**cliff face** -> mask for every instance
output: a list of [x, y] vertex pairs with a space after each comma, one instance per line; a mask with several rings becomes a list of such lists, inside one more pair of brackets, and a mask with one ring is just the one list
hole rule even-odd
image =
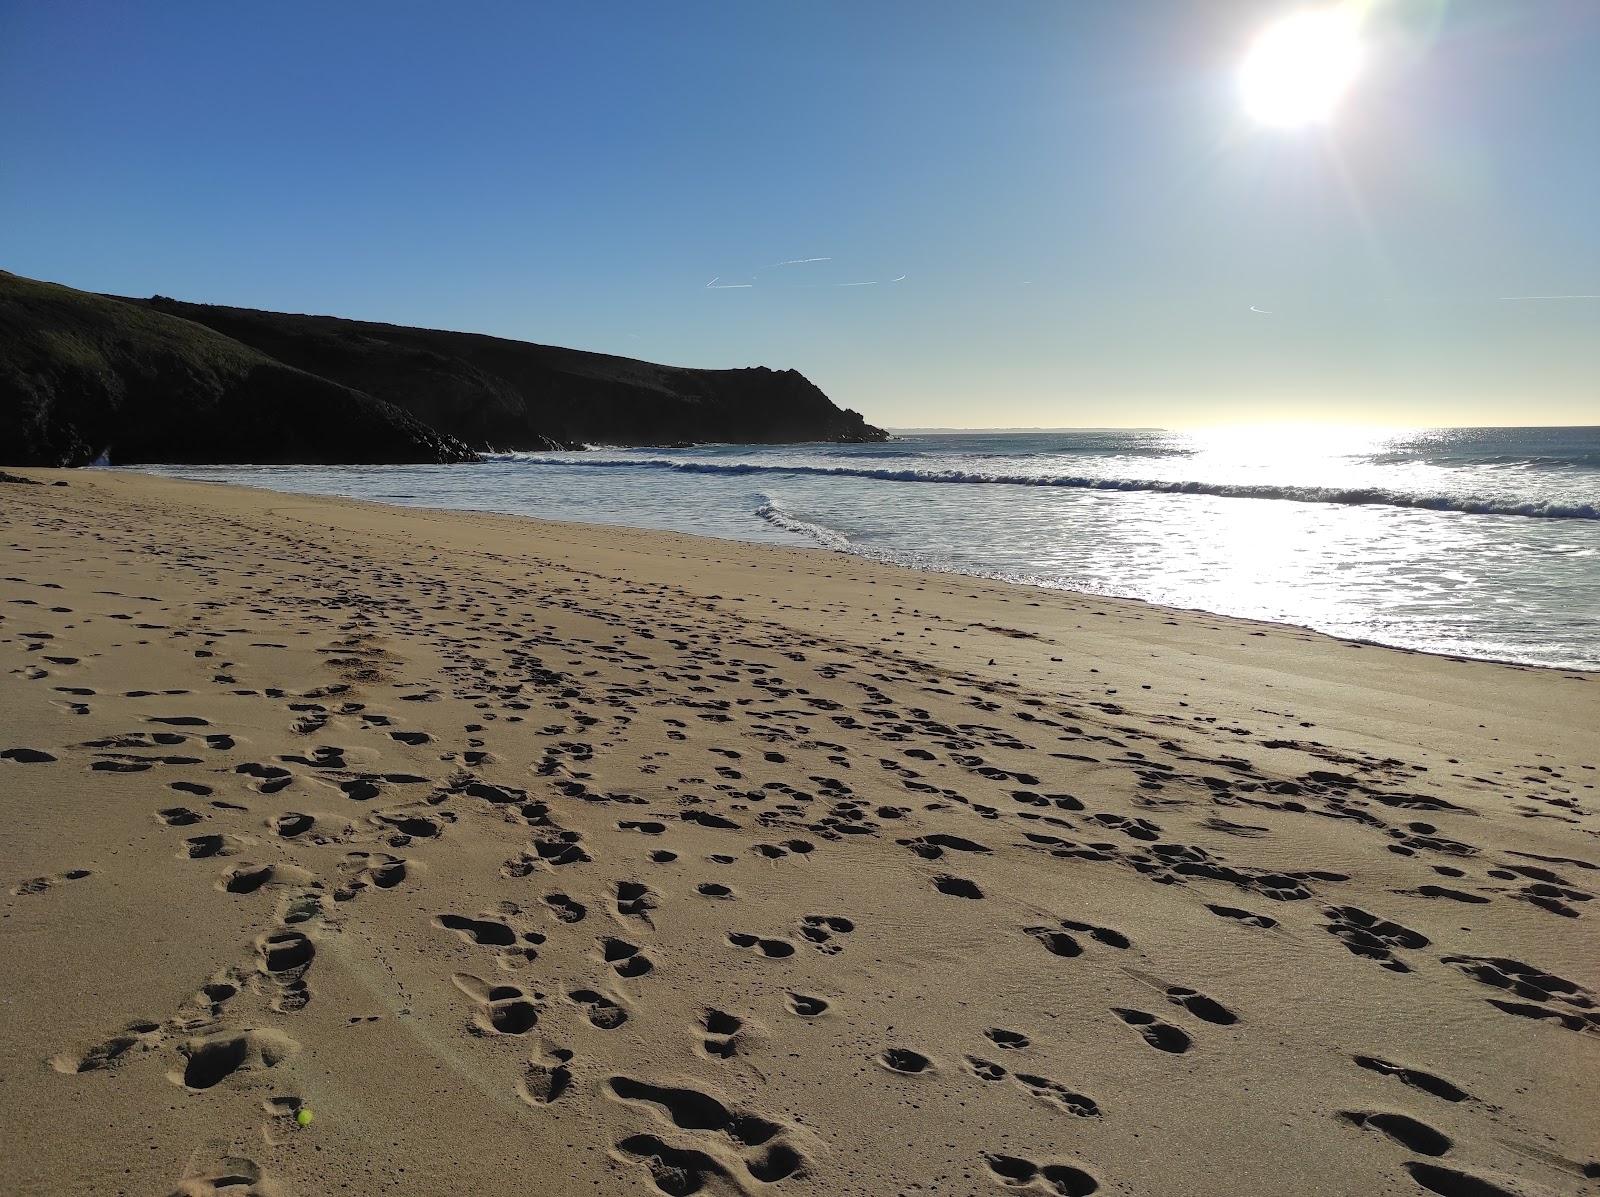
[[840, 409], [798, 372], [765, 369], [699, 370], [478, 335], [185, 303], [159, 297], [143, 300], [96, 295], [0, 272], [0, 464], [42, 465], [85, 464], [108, 452], [112, 462], [309, 463], [447, 462], [471, 459], [475, 450], [578, 448], [587, 441], [640, 446], [697, 441], [758, 442], [883, 440], [887, 435], [854, 412]]
[[160, 312], [0, 271], [0, 464], [48, 466], [89, 464], [105, 452], [116, 465], [151, 462], [270, 463], [383, 463], [460, 461], [474, 456], [460, 441], [432, 430], [410, 414], [371, 395], [301, 371], [202, 326]]
[[126, 302], [201, 324], [289, 365], [393, 403], [429, 425], [482, 449], [540, 449], [593, 442], [627, 445], [669, 444], [684, 441], [767, 443], [814, 440], [853, 441], [887, 439], [855, 411], [841, 410], [798, 371], [692, 369], [481, 335], [187, 303], [156, 297]]

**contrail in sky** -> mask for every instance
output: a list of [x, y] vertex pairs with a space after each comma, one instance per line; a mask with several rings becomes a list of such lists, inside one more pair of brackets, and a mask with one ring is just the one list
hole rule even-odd
[[1535, 295], [1505, 296], [1497, 297], [1497, 301], [1549, 301], [1572, 300], [1600, 300], [1600, 294], [1565, 294], [1563, 295]]
[[[865, 280], [852, 282], [799, 284], [800, 286], [810, 288], [826, 288], [859, 287], [883, 285], [884, 280]], [[721, 281], [721, 276], [716, 276], [705, 285], [705, 289], [750, 289], [756, 286], [756, 282], [736, 283], [726, 283]], [[780, 266], [815, 262], [832, 261], [831, 257], [818, 257], [792, 260], [775, 264], [774, 269]], [[903, 274], [887, 281], [891, 284], [905, 281], [907, 275]]]

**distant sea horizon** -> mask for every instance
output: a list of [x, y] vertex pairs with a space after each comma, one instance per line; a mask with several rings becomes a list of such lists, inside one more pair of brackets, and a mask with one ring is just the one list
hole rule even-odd
[[1239, 427], [1175, 432], [1153, 429], [893, 431], [895, 440], [875, 444], [729, 445], [498, 454], [468, 465], [367, 467], [221, 466], [150, 467], [169, 475], [426, 507], [491, 511], [827, 549], [897, 564], [1119, 597], [1305, 627], [1342, 637], [1434, 653], [1600, 671], [1600, 426], [1395, 429]]
[[1581, 431], [1600, 428], [1600, 424], [1508, 424], [1492, 425], [1470, 424], [1435, 425], [1427, 424], [1372, 424], [1368, 422], [1313, 420], [1302, 421], [1245, 420], [1211, 424], [1173, 425], [1071, 425], [960, 426], [952, 425], [880, 426], [891, 435], [957, 433], [975, 435], [1019, 433], [1201, 432], [1270, 428], [1307, 430], [1324, 429], [1353, 429], [1395, 435], [1406, 433], [1460, 431], [1511, 431], [1527, 429], [1554, 431]]

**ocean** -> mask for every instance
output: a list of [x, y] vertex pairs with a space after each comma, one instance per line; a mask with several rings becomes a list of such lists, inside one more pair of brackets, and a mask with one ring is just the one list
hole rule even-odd
[[168, 475], [428, 507], [494, 511], [827, 549], [881, 560], [1304, 626], [1336, 635], [1432, 652], [1588, 670], [1600, 669], [1600, 427], [1357, 431], [1342, 429], [1111, 430], [903, 433], [882, 444], [729, 445], [496, 455], [474, 465], [359, 467], [152, 467]]

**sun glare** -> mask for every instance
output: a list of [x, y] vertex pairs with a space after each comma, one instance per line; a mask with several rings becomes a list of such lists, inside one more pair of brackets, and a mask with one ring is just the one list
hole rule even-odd
[[1246, 112], [1262, 124], [1290, 129], [1330, 120], [1360, 68], [1362, 56], [1355, 13], [1347, 6], [1297, 12], [1275, 23], [1258, 36], [1247, 53], [1239, 73], [1240, 94]]

